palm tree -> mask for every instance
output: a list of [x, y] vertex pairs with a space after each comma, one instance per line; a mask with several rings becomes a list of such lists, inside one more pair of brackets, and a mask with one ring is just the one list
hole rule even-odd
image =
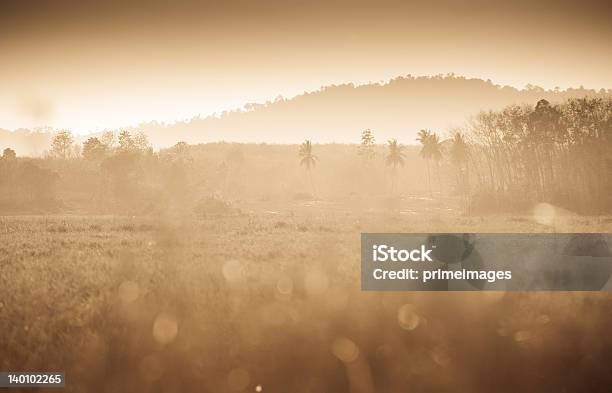
[[433, 160], [436, 164], [438, 181], [441, 189], [441, 184], [439, 174], [439, 163], [442, 158], [442, 147], [438, 135], [429, 130], [421, 129], [417, 135], [417, 139], [422, 145], [420, 156], [426, 160], [427, 170], [428, 185], [430, 196], [432, 195], [431, 187], [430, 166], [430, 161]]
[[305, 166], [307, 171], [313, 194], [315, 196], [315, 190], [314, 183], [312, 177], [312, 168], [316, 167], [317, 158], [312, 151], [312, 144], [310, 140], [306, 140], [305, 142], [301, 144], [299, 149], [300, 165]]
[[399, 166], [404, 166], [404, 158], [403, 147], [398, 143], [396, 139], [388, 140], [388, 154], [386, 158], [386, 165], [392, 167], [392, 180], [391, 191], [393, 195], [396, 186], [397, 168]]
[[456, 132], [451, 139], [450, 156], [451, 163], [457, 168], [459, 175], [463, 174], [465, 167], [467, 164], [468, 152], [468, 148], [463, 136], [460, 132]]
[[420, 152], [420, 156], [426, 160], [427, 172], [428, 185], [430, 196], [432, 195], [431, 187], [430, 174], [430, 169], [429, 162], [430, 158], [429, 141], [431, 137], [431, 131], [422, 129], [417, 133], [417, 140], [423, 145]]
[[456, 173], [457, 187], [462, 197], [467, 197], [467, 188], [469, 184], [468, 179], [468, 170], [467, 166], [468, 162], [468, 147], [461, 132], [456, 132], [451, 140], [450, 157], [451, 163], [456, 167]]
[[436, 133], [432, 133], [429, 140], [429, 147], [430, 157], [434, 162], [436, 166], [436, 174], [438, 182], [439, 190], [441, 193], [441, 189], [440, 170], [440, 163], [442, 159], [442, 145], [440, 141], [439, 137]]

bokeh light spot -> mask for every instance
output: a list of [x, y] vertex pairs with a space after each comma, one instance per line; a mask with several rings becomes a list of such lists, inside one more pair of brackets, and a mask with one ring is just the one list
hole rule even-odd
[[401, 327], [406, 330], [412, 330], [416, 329], [419, 325], [420, 321], [420, 317], [418, 315], [414, 310], [414, 306], [410, 304], [405, 304], [399, 308], [398, 313], [398, 321]]
[[556, 216], [556, 212], [555, 207], [549, 204], [545, 203], [540, 203], [534, 207], [533, 213], [534, 219], [537, 223], [544, 225], [551, 225], [554, 223]]
[[434, 361], [434, 362], [440, 366], [445, 367], [449, 364], [451, 360], [450, 356], [445, 348], [438, 346], [431, 353], [431, 357]]
[[521, 330], [523, 331], [519, 331], [514, 334], [514, 340], [517, 342], [522, 343], [520, 342], [525, 342], [531, 339], [532, 335], [529, 331]]
[[340, 360], [345, 363], [350, 363], [354, 361], [358, 358], [359, 354], [359, 350], [357, 346], [353, 341], [345, 337], [341, 337], [334, 340], [332, 344], [332, 353]]
[[161, 344], [168, 344], [175, 340], [177, 336], [178, 332], [178, 322], [176, 318], [172, 315], [167, 313], [160, 313], [156, 318], [153, 325], [153, 336], [156, 341]]

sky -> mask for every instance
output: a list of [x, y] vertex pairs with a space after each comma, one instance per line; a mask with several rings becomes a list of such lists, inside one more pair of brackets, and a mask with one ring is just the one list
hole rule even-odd
[[547, 88], [562, 87], [612, 88], [612, 4], [608, 1], [521, 1], [503, 2], [481, 1], [291, 1], [177, 1], [5, 0], [0, 3], [0, 128], [12, 130], [22, 127], [50, 126], [84, 133], [137, 124], [143, 121], [169, 122], [241, 107], [247, 102], [264, 102], [280, 95], [289, 97], [330, 84], [379, 82], [401, 75], [430, 75], [452, 73], [522, 88], [529, 83]]

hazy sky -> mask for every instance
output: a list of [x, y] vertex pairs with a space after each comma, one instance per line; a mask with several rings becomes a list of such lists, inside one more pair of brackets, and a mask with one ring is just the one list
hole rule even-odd
[[612, 88], [612, 7], [610, 1], [476, 1], [369, 2], [305, 1], [125, 1], [3, 0], [0, 4], [0, 128], [11, 129], [44, 125], [74, 129], [78, 132], [133, 124], [147, 120], [171, 121], [238, 107], [248, 102], [265, 101], [281, 94], [287, 97], [331, 83], [378, 81], [405, 74], [416, 75], [450, 73], [490, 79], [496, 83], [524, 87], [528, 82], [548, 88], [584, 85], [591, 88]]

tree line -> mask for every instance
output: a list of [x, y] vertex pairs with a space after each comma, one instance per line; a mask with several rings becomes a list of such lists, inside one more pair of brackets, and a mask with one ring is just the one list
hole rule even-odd
[[561, 104], [554, 105], [542, 99], [534, 106], [511, 105], [500, 111], [480, 112], [466, 129], [470, 139], [470, 153], [467, 157], [465, 177], [469, 175], [470, 185], [480, 191], [480, 199], [489, 199], [499, 207], [504, 206], [511, 209], [516, 209], [535, 201], [549, 202], [577, 210], [608, 211], [612, 208], [612, 200], [609, 196], [612, 190], [612, 98], [584, 98], [569, 100]]
[[[173, 147], [154, 152], [144, 133], [109, 132], [87, 139], [82, 145], [76, 144], [73, 135], [66, 131], [55, 133], [48, 153], [43, 159], [17, 157], [13, 149], [5, 149], [0, 160], [0, 211], [18, 211], [34, 207], [42, 211], [71, 209], [71, 205], [106, 213], [148, 212], [171, 205], [186, 207], [205, 195], [218, 195], [220, 199], [253, 198], [271, 199], [283, 195], [300, 194], [299, 188], [310, 191], [304, 197], [335, 197], [350, 193], [361, 195], [376, 193], [400, 199], [408, 193], [425, 193], [434, 198], [455, 196], [467, 213], [523, 211], [540, 202], [552, 203], [577, 211], [602, 213], [611, 210], [612, 172], [612, 100], [604, 98], [582, 98], [554, 104], [542, 99], [534, 105], [512, 105], [498, 111], [484, 111], [474, 116], [466, 126], [448, 131], [445, 135], [428, 129], [419, 130], [415, 137], [420, 147], [406, 146], [391, 138], [384, 144], [377, 143], [372, 129], [363, 130], [359, 145], [317, 145], [308, 139], [292, 152], [299, 157], [294, 170], [285, 154], [295, 146], [222, 144], [190, 145], [181, 141]], [[305, 170], [303, 179], [295, 175], [299, 165]]]
[[[73, 134], [68, 131], [58, 131], [52, 139], [50, 148], [44, 159], [18, 158], [14, 150], [10, 148], [4, 149], [0, 162], [0, 209], [6, 211], [16, 211], [25, 210], [42, 212], [62, 208], [62, 201], [57, 199], [58, 187], [60, 177], [67, 177], [73, 174], [75, 178], [62, 182], [65, 188], [78, 187], [78, 183], [90, 182], [91, 202], [96, 202], [103, 198], [110, 198], [109, 193], [120, 196], [131, 196], [138, 189], [138, 185], [142, 180], [142, 161], [154, 153], [143, 133], [132, 135], [126, 130], [118, 133], [106, 132], [99, 137], [91, 137], [81, 145], [75, 143]], [[76, 176], [72, 163], [78, 165], [79, 161], [83, 170], [89, 170], [92, 176], [82, 176], [81, 172]]]
[[[612, 200], [609, 196], [612, 192], [612, 99], [585, 97], [554, 105], [542, 98], [534, 105], [511, 105], [499, 111], [483, 111], [474, 117], [467, 126], [453, 130], [444, 141], [436, 132], [422, 128], [417, 134], [417, 141], [421, 144], [420, 155], [426, 162], [426, 177], [430, 196], [432, 196], [432, 177], [435, 172], [440, 193], [443, 189], [441, 173], [446, 173], [447, 189], [460, 196], [465, 210], [516, 211], [526, 210], [535, 203], [544, 202], [556, 204], [579, 211], [612, 211]], [[393, 138], [387, 141], [387, 150], [384, 160], [391, 173], [390, 192], [395, 195], [397, 188], [396, 181], [398, 170], [404, 166], [404, 147]], [[369, 128], [362, 132], [358, 154], [366, 163], [376, 159], [374, 135]], [[307, 140], [300, 147], [300, 156], [310, 176], [313, 165], [305, 157], [313, 156], [311, 141]]]

